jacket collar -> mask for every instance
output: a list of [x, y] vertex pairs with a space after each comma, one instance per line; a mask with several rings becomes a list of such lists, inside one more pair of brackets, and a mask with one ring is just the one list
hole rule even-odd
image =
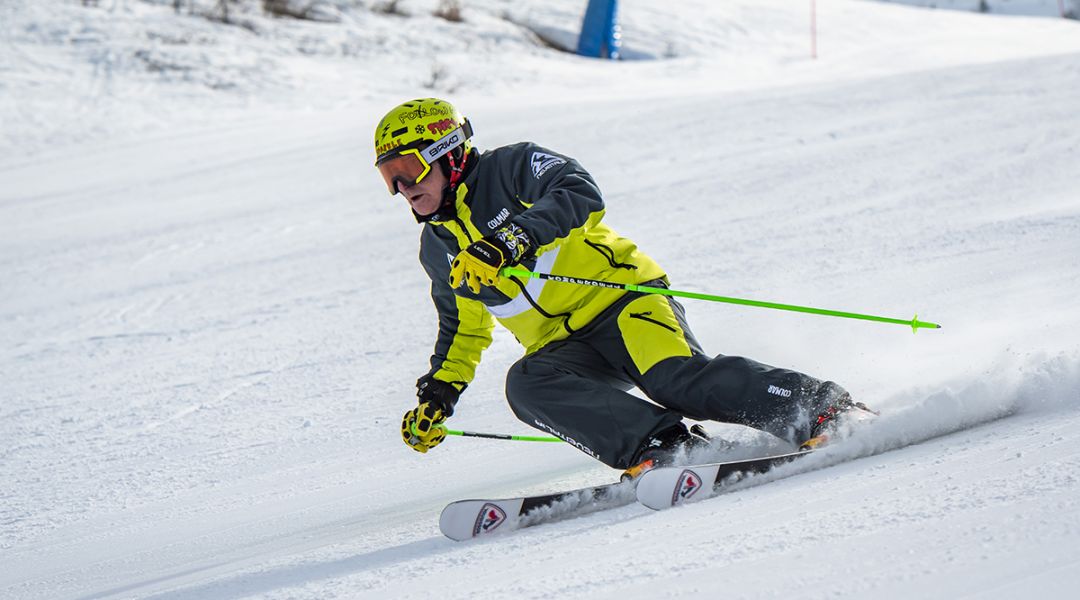
[[460, 213], [458, 206], [468, 202], [473, 184], [478, 177], [478, 168], [481, 157], [479, 152], [474, 147], [471, 151], [462, 179], [452, 191], [449, 187], [444, 190], [442, 203], [439, 209], [430, 215], [422, 216], [413, 211], [414, 216], [418, 223], [426, 223], [441, 224], [442, 222], [454, 220]]

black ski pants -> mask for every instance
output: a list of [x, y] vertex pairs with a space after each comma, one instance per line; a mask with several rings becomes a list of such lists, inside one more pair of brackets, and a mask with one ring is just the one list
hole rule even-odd
[[[569, 338], [550, 344], [516, 362], [507, 373], [506, 394], [513, 412], [521, 421], [559, 437], [609, 466], [622, 469], [633, 465], [646, 440], [658, 432], [681, 423], [682, 417], [748, 425], [798, 444], [809, 437], [810, 419], [824, 410], [845, 390], [831, 382], [825, 382], [795, 371], [769, 366], [741, 356], [706, 356], [690, 331], [682, 305], [669, 297], [630, 292]], [[635, 386], [653, 402], [628, 393]]]

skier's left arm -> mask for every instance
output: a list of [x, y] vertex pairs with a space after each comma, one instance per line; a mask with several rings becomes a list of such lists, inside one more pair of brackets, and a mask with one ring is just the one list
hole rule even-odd
[[522, 147], [511, 174], [511, 185], [516, 195], [515, 199], [527, 209], [511, 219], [510, 224], [520, 227], [525, 233], [531, 245], [529, 254], [536, 254], [560, 244], [576, 230], [587, 229], [603, 218], [605, 208], [602, 195], [592, 176], [574, 159], [533, 144], [527, 144]]
[[514, 200], [526, 209], [492, 234], [464, 249], [453, 261], [449, 282], [455, 288], [465, 282], [475, 293], [483, 285], [494, 285], [502, 267], [515, 265], [523, 260], [562, 243], [576, 230], [586, 229], [600, 221], [604, 214], [604, 203], [599, 189], [589, 173], [574, 159], [552, 152], [534, 144], [522, 144], [503, 160], [507, 163], [502, 170], [503, 183], [514, 193]]

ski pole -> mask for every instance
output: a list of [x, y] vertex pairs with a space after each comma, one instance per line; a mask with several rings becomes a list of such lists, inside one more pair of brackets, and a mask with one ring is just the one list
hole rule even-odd
[[437, 427], [444, 429], [447, 435], [467, 437], [472, 437], [513, 441], [542, 442], [563, 442], [560, 438], [552, 437], [513, 435], [506, 434], [475, 432], [452, 430], [443, 425], [434, 425]]
[[725, 303], [838, 317], [906, 325], [910, 326], [915, 334], [919, 328], [939, 329], [942, 325], [918, 320], [917, 315], [911, 320], [898, 319], [858, 313], [825, 309], [721, 296], [631, 284], [625, 284], [582, 278], [535, 272], [515, 267], [504, 267], [500, 273], [505, 276], [516, 275], [522, 277], [540, 279], [580, 285], [600, 287], [669, 296], [704, 300]]

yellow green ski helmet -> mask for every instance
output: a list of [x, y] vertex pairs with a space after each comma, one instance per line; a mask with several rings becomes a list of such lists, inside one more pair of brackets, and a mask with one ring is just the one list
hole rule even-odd
[[439, 159], [447, 155], [451, 173], [451, 187], [456, 185], [464, 162], [472, 147], [471, 141], [472, 129], [467, 119], [449, 102], [434, 98], [424, 98], [406, 102], [394, 108], [381, 119], [375, 131], [374, 143], [376, 158], [375, 164], [392, 194], [398, 193], [398, 184], [413, 185], [424, 179]]

